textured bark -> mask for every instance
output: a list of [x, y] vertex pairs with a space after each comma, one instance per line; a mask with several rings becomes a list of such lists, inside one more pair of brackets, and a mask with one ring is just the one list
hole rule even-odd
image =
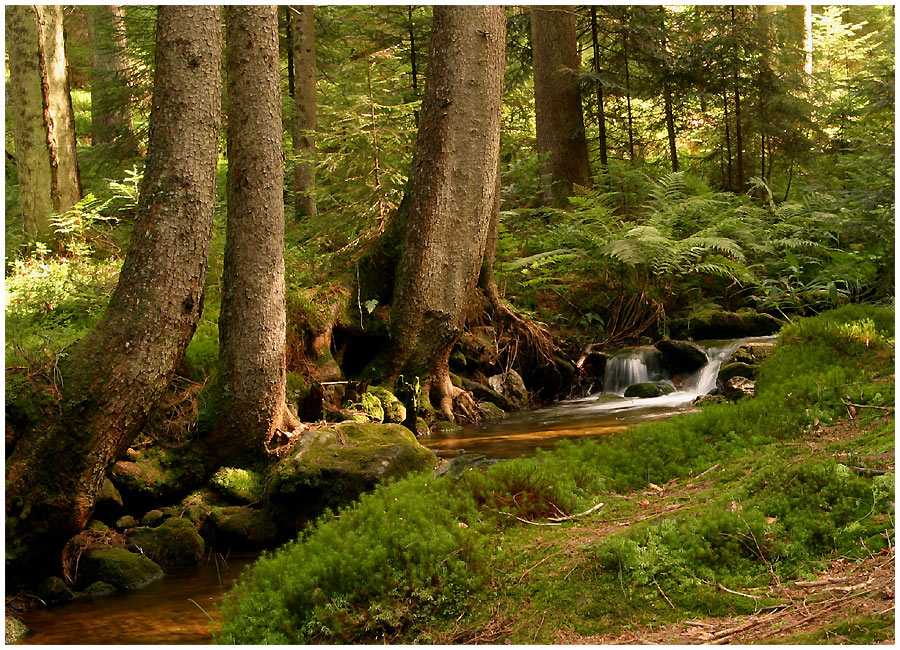
[[315, 157], [316, 153], [315, 132], [317, 125], [316, 70], [314, 11], [312, 4], [294, 7], [290, 12], [292, 42], [291, 51], [293, 60], [295, 111], [293, 138], [295, 159], [294, 174], [295, 212], [297, 218], [316, 215], [317, 211], [315, 199], [312, 193], [315, 188]]
[[[598, 113], [597, 122], [598, 120], [600, 164], [605, 170], [608, 164], [608, 152], [606, 126], [606, 119], [604, 105], [603, 85], [599, 78], [596, 83], [597, 91]], [[594, 71], [598, 76], [600, 73], [600, 63], [598, 30], [596, 6], [591, 6], [591, 22], [593, 57]]]
[[86, 524], [106, 471], [134, 439], [171, 380], [200, 316], [215, 200], [215, 176], [221, 100], [221, 36], [219, 7], [162, 5], [158, 12], [155, 80], [147, 162], [131, 244], [107, 311], [94, 329], [59, 361], [61, 400], [18, 441], [7, 462], [7, 554], [24, 562], [26, 554], [55, 549]]
[[442, 412], [451, 419], [453, 388], [450, 383], [447, 365], [448, 354], [463, 326], [466, 309], [474, 291], [485, 250], [492, 209], [497, 189], [501, 103], [505, 46], [505, 10], [498, 6], [435, 6], [431, 63], [426, 83], [421, 120], [406, 200], [408, 208], [404, 251], [399, 270], [392, 311], [394, 350], [392, 373], [423, 377], [425, 386], [436, 386]]
[[541, 170], [544, 203], [548, 205], [563, 205], [566, 198], [572, 195], [574, 185], [591, 186], [587, 144], [584, 126], [579, 83], [575, 73], [579, 66], [576, 37], [574, 6], [552, 6], [531, 7], [531, 28], [534, 76], [537, 147], [538, 153], [546, 158], [542, 161]]
[[92, 48], [91, 98], [92, 116], [92, 144], [109, 144], [121, 139], [130, 139], [132, 135], [132, 121], [129, 102], [128, 79], [129, 66], [126, 49], [125, 14], [124, 7], [112, 5], [95, 5], [87, 8], [89, 19]]
[[227, 133], [228, 141], [228, 214], [222, 288], [219, 371], [224, 392], [218, 430], [211, 438], [219, 458], [235, 458], [265, 450], [265, 444], [276, 430], [284, 427], [285, 403], [285, 327], [284, 225], [282, 133], [277, 7], [270, 5], [235, 6], [226, 6]]
[[[735, 69], [733, 77], [734, 110], [735, 130], [735, 140], [737, 163], [737, 180], [735, 190], [739, 193], [744, 193], [744, 159], [743, 154], [744, 150], [743, 141], [740, 85], [740, 78], [739, 71]], [[732, 28], [734, 29], [736, 17], [735, 8], [732, 4], [731, 11]]]
[[32, 237], [47, 239], [53, 234], [49, 216], [53, 212], [65, 212], [81, 199], [81, 189], [75, 150], [74, 120], [68, 84], [64, 43], [62, 7], [45, 5], [6, 6], [6, 31], [10, 76], [10, 94], [8, 99], [12, 116], [25, 232]]

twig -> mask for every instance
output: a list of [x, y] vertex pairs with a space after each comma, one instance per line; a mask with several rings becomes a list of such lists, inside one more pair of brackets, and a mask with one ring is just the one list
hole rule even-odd
[[521, 575], [516, 584], [520, 584], [526, 575], [531, 571], [536, 568], [549, 559], [557, 555], [559, 555], [565, 552], [565, 549], [561, 550], [546, 556], [537, 563], [528, 569]]
[[675, 606], [667, 596], [662, 589], [654, 576], [653, 581], [660, 593], [672, 609], [676, 609]]
[[841, 400], [845, 406], [852, 406], [858, 408], [867, 408], [878, 409], [887, 412], [893, 412], [895, 408], [890, 406], [886, 406], [863, 404], [859, 404], [855, 403], [845, 400]]
[[848, 469], [862, 475], [882, 475], [895, 472], [894, 468], [871, 468], [852, 466], [847, 465]]
[[694, 478], [700, 478], [705, 475], [719, 467], [720, 463], [717, 463], [711, 467], [703, 472]]
[[852, 578], [849, 576], [843, 576], [845, 577], [840, 577], [809, 581], [794, 581], [795, 586], [800, 587], [816, 587], [847, 582]]
[[760, 596], [739, 592], [728, 588], [719, 583], [716, 583], [716, 587], [721, 590], [734, 595], [755, 599], [771, 599], [771, 596]]
[[596, 504], [587, 510], [581, 513], [566, 516], [558, 517], [548, 517], [548, 521], [557, 522], [567, 521], [586, 516], [594, 512], [605, 505], [605, 503], [601, 502]]

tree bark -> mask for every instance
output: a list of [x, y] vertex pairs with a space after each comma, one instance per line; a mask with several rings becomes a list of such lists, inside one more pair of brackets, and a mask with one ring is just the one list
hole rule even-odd
[[92, 46], [91, 112], [92, 122], [92, 141], [93, 145], [114, 143], [118, 140], [129, 143], [130, 148], [134, 148], [128, 82], [129, 66], [126, 49], [125, 14], [124, 7], [112, 5], [95, 5], [87, 8]]
[[600, 163], [604, 170], [608, 167], [608, 152], [603, 90], [603, 85], [599, 78], [600, 70], [599, 45], [597, 17], [596, 6], [591, 6], [591, 21], [594, 71], [598, 76], [596, 84], [597, 90], [598, 112], [598, 124], [600, 156]]
[[219, 426], [211, 445], [220, 459], [261, 455], [276, 429], [284, 429], [286, 417], [293, 424], [285, 404], [285, 334], [284, 223], [282, 133], [277, 7], [273, 5], [227, 5], [226, 10], [226, 36], [228, 176], [228, 214], [222, 286], [219, 369], [221, 385], [224, 391]]
[[591, 182], [587, 144], [584, 126], [579, 83], [576, 74], [579, 66], [576, 35], [574, 6], [535, 6], [531, 8], [531, 25], [534, 77], [537, 150], [542, 159], [541, 172], [544, 204], [563, 206], [567, 198], [573, 194], [573, 185], [590, 186]]
[[95, 496], [109, 467], [132, 442], [170, 382], [196, 326], [201, 310], [215, 199], [215, 178], [221, 102], [221, 7], [161, 5], [157, 21], [156, 74], [150, 124], [149, 152], [132, 240], [107, 310], [95, 328], [59, 361], [58, 403], [50, 406], [45, 418], [23, 433], [7, 461], [7, 557], [22, 562], [42, 551], [59, 550], [67, 538], [84, 527], [92, 512]]
[[295, 116], [293, 138], [295, 159], [294, 170], [295, 216], [299, 218], [317, 215], [317, 208], [313, 193], [315, 189], [315, 157], [316, 153], [315, 132], [317, 125], [316, 68], [314, 10], [312, 5], [303, 5], [293, 8], [290, 12], [292, 42], [291, 47], [293, 61], [294, 77]]
[[474, 290], [484, 254], [497, 182], [506, 25], [505, 8], [497, 6], [441, 6], [434, 7], [431, 62], [425, 86], [421, 121], [408, 188], [405, 246], [397, 277], [392, 316], [392, 336], [394, 344], [391, 376], [421, 377], [426, 391], [433, 385], [442, 413], [452, 420], [453, 399], [457, 394], [449, 380], [448, 359], [451, 347], [462, 330], [466, 310]]
[[[739, 194], [744, 192], [744, 169], [742, 125], [741, 120], [742, 120], [740, 99], [740, 76], [737, 66], [734, 71], [733, 78], [734, 108], [735, 130], [735, 141], [737, 161], [737, 186], [736, 190]], [[734, 30], [736, 16], [734, 4], [731, 8], [732, 26]]]
[[81, 188], [77, 162], [73, 111], [68, 86], [61, 5], [11, 5], [6, 8], [6, 31], [10, 76], [9, 106], [12, 117], [25, 233], [33, 238], [46, 239], [52, 238], [51, 212], [68, 212], [81, 198]]
[[[623, 33], [623, 51], [625, 75], [625, 85], [627, 112], [627, 117], [629, 152], [629, 159], [632, 164], [635, 162], [634, 141], [633, 120], [631, 101], [630, 70], [629, 61], [628, 39], [629, 41], [628, 28], [627, 26]], [[630, 12], [626, 10], [626, 17], [630, 19]]]

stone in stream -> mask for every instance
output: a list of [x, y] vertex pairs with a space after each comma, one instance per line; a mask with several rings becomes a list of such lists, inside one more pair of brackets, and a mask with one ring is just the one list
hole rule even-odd
[[160, 565], [167, 574], [197, 565], [204, 556], [205, 544], [193, 523], [188, 518], [169, 518], [156, 528], [136, 528], [128, 535], [128, 542], [141, 550], [143, 554]]
[[88, 599], [101, 598], [111, 596], [118, 592], [117, 591], [116, 587], [106, 582], [100, 581], [96, 581], [77, 594], [78, 599]]
[[658, 342], [654, 345], [663, 355], [665, 364], [673, 374], [688, 373], [698, 370], [708, 363], [708, 356], [699, 346], [687, 341], [665, 339]]
[[760, 363], [771, 354], [776, 344], [768, 342], [758, 342], [743, 345], [733, 352], [725, 361], [720, 368], [716, 382], [718, 392], [731, 401], [744, 397], [751, 396], [755, 393], [755, 381]]
[[130, 552], [123, 548], [100, 548], [86, 551], [81, 557], [78, 568], [78, 583], [85, 585], [100, 581], [108, 583], [121, 590], [131, 590], [141, 588], [163, 576], [162, 568], [150, 559]]
[[722, 395], [727, 399], [733, 401], [746, 397], [753, 397], [755, 393], [755, 381], [744, 377], [736, 376], [727, 380], [722, 388]]
[[494, 404], [490, 402], [479, 402], [477, 405], [477, 409], [483, 422], [494, 422], [502, 420], [506, 415], [504, 411]]
[[56, 604], [71, 601], [74, 597], [73, 593], [66, 584], [63, 579], [57, 576], [51, 576], [44, 580], [35, 590], [35, 595], [48, 604]]
[[605, 393], [598, 396], [596, 400], [597, 404], [603, 404], [615, 402], [624, 401], [625, 399], [624, 397], [614, 393]]
[[526, 408], [528, 404], [528, 392], [522, 377], [514, 370], [508, 370], [506, 372], [488, 377], [488, 386], [508, 399], [511, 406], [516, 410], [520, 410]]
[[383, 387], [374, 386], [368, 388], [368, 393], [376, 397], [380, 403], [383, 414], [382, 422], [401, 424], [407, 419], [407, 410], [403, 403], [389, 390]]
[[225, 507], [214, 507], [205, 520], [203, 532], [214, 546], [221, 549], [254, 549], [269, 546], [279, 540], [279, 534], [277, 526], [268, 511], [255, 509], [248, 506], [229, 506]]
[[675, 388], [670, 384], [666, 382], [643, 382], [641, 383], [633, 384], [625, 390], [624, 395], [627, 398], [650, 398], [662, 396], [674, 392]]
[[29, 630], [26, 625], [13, 616], [7, 614], [5, 618], [5, 644], [10, 645], [15, 644], [27, 634]]

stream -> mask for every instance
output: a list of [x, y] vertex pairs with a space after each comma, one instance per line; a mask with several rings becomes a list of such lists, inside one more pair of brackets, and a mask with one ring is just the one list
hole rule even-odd
[[[534, 454], [537, 447], [549, 449], [560, 440], [603, 436], [644, 421], [668, 417], [693, 410], [691, 400], [715, 388], [716, 377], [722, 363], [743, 343], [772, 340], [776, 337], [756, 337], [738, 340], [698, 342], [709, 358], [707, 365], [690, 375], [678, 378], [679, 389], [662, 397], [638, 399], [618, 398], [630, 384], [649, 381], [670, 381], [652, 348], [638, 348], [617, 353], [608, 360], [604, 382], [606, 390], [584, 398], [570, 400], [545, 408], [512, 414], [499, 423], [466, 427], [454, 433], [434, 434], [419, 440], [441, 457], [448, 458], [463, 453], [482, 454], [489, 458], [502, 459]], [[257, 553], [227, 558], [211, 555], [198, 568], [164, 578], [141, 590], [112, 597], [80, 601], [57, 607], [35, 609], [20, 618], [31, 631], [19, 644], [211, 644], [211, 630], [218, 626], [216, 606], [242, 569], [256, 559]]]

